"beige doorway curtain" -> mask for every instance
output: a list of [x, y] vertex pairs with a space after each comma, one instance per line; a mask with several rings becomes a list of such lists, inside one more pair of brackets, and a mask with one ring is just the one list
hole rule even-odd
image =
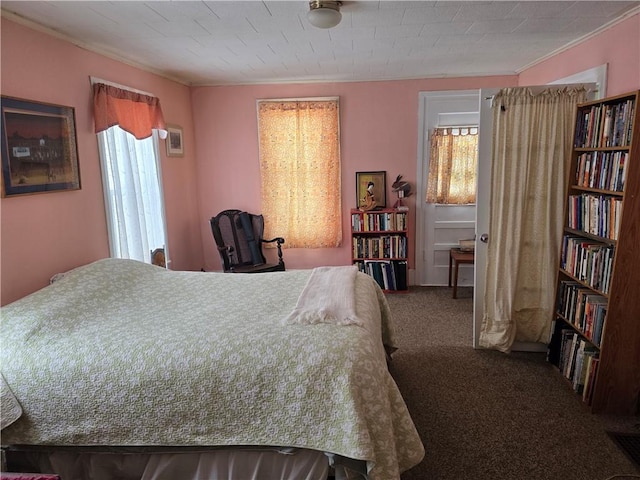
[[583, 87], [575, 88], [547, 89], [537, 94], [527, 87], [502, 89], [493, 99], [493, 141], [490, 213], [490, 235], [487, 256], [485, 307], [479, 342], [482, 347], [509, 352], [514, 341], [548, 343], [554, 302], [554, 291], [564, 216], [564, 194], [571, 151], [575, 110], [578, 103], [586, 101], [586, 91]]

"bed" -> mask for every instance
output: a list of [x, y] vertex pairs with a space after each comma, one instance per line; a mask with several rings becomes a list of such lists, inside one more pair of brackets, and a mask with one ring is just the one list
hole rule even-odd
[[[49, 286], [2, 308], [2, 347], [0, 351], [2, 390], [2, 444], [8, 457], [20, 451], [43, 468], [57, 469], [64, 480], [88, 474], [86, 469], [103, 462], [131, 472], [131, 478], [153, 479], [179, 478], [326, 478], [328, 473], [353, 478], [392, 480], [421, 461], [425, 452], [402, 397], [386, 366], [387, 356], [395, 347], [392, 321], [386, 299], [374, 280], [350, 267], [331, 267], [254, 275], [172, 271], [132, 260], [104, 259], [67, 272]], [[263, 477], [253, 466], [270, 464], [275, 476]], [[254, 477], [238, 469], [251, 464]]]

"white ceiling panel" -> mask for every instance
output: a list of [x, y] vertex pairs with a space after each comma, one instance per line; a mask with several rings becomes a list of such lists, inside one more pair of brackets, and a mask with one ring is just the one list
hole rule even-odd
[[[406, 8], [403, 18], [403, 24], [428, 24], [447, 23], [452, 22], [454, 18], [460, 9], [460, 5], [445, 5], [447, 4], [437, 6], [423, 5], [429, 2], [404, 2], [412, 4]], [[456, 4], [459, 2], [451, 2]]]
[[342, 22], [332, 29], [318, 29], [308, 22], [309, 1], [199, 1], [195, 0], [165, 1], [23, 1], [1, 0], [2, 14], [10, 19], [46, 30], [84, 47], [161, 74], [189, 85], [209, 85], [336, 81], [359, 81], [479, 75], [514, 74], [555, 52], [640, 10], [640, 1], [434, 1], [348, 0], [341, 2]]

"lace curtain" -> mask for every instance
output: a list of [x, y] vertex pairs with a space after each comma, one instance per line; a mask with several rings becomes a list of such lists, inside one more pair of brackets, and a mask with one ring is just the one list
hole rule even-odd
[[431, 136], [427, 194], [426, 201], [430, 203], [447, 204], [474, 204], [476, 199], [476, 176], [477, 162], [478, 128], [452, 128], [436, 128]]
[[341, 217], [341, 175], [339, 113], [338, 99], [324, 100], [258, 101], [259, 153], [261, 180], [262, 212], [265, 218], [265, 238], [272, 238], [276, 235], [285, 237], [287, 248], [315, 248], [340, 246], [342, 240]]

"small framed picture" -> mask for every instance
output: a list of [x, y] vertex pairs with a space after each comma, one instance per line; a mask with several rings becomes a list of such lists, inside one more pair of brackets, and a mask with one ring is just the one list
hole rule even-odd
[[356, 179], [357, 208], [364, 211], [386, 208], [386, 171], [378, 171], [376, 172], [356, 172]]
[[3, 186], [2, 197], [28, 194], [80, 189], [80, 180], [75, 122], [75, 112], [73, 107], [57, 105], [16, 98], [1, 96], [1, 143]]
[[168, 134], [166, 140], [167, 156], [177, 157], [181, 157], [184, 153], [183, 142], [183, 131], [180, 126], [172, 125], [167, 125], [167, 130]]

